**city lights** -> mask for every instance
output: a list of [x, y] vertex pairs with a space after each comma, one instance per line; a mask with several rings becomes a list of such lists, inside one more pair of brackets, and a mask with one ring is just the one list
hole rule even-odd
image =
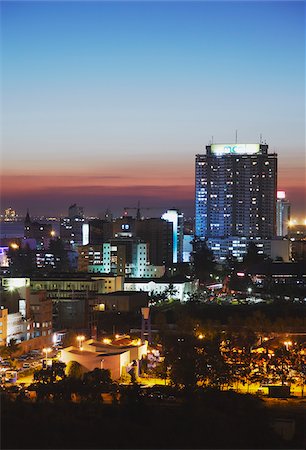
[[303, 1], [263, 2], [198, 2], [8, 1], [1, 7], [4, 113], [3, 175], [0, 218], [0, 407], [4, 429], [0, 441], [5, 448], [78, 449], [188, 449], [278, 449], [305, 448], [304, 409], [306, 402], [306, 234], [304, 128], [304, 52], [305, 6]]

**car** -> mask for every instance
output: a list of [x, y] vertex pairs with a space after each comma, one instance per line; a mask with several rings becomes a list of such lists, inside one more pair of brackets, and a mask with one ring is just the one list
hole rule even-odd
[[37, 349], [33, 349], [35, 350], [32, 350], [31, 349], [30, 354], [34, 356], [41, 354], [41, 351]]
[[31, 367], [30, 363], [23, 363], [23, 368], [26, 369], [30, 368]]

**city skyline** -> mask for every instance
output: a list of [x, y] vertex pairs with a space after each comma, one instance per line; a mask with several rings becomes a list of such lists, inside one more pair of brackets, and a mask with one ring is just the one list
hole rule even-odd
[[237, 128], [239, 142], [259, 142], [260, 133], [272, 152], [278, 152], [278, 189], [285, 190], [292, 205], [292, 215], [301, 220], [305, 215], [304, 90], [304, 4], [300, 2], [243, 3], [233, 2], [157, 3], [101, 2], [2, 2], [2, 111], [3, 115], [2, 162], [2, 209], [11, 206], [23, 213], [28, 206], [33, 214], [65, 213], [70, 203], [83, 204], [87, 214], [99, 213], [109, 207], [115, 211], [127, 206], [136, 206], [139, 199], [142, 206], [177, 207], [191, 214], [194, 207], [194, 156], [203, 152], [213, 135], [215, 142], [234, 142]]

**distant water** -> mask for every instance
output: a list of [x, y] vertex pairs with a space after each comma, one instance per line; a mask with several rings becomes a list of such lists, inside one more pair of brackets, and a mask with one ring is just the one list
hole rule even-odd
[[[23, 238], [24, 236], [24, 221], [8, 222], [1, 221], [0, 224], [0, 238]], [[53, 221], [51, 222], [47, 222], [53, 224], [53, 229], [55, 230], [57, 235], [59, 235], [59, 229], [60, 227], [58, 222]]]
[[0, 225], [0, 238], [19, 238], [24, 236], [24, 223], [22, 222], [2, 222], [1, 220]]

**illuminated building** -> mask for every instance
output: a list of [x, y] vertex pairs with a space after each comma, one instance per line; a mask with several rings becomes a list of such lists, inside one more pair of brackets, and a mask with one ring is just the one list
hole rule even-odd
[[110, 221], [99, 219], [93, 219], [88, 221], [89, 227], [89, 244], [92, 245], [102, 245], [104, 241], [105, 242], [106, 242], [113, 237], [113, 225], [112, 221]]
[[41, 338], [41, 344], [50, 344], [52, 335], [52, 301], [47, 297], [46, 292], [40, 290], [35, 292], [32, 288], [29, 278], [18, 278], [2, 277], [2, 284], [3, 292], [1, 298], [1, 303], [9, 312], [7, 322], [7, 343], [11, 339], [15, 339], [19, 341], [29, 340], [33, 338]]
[[276, 192], [277, 170], [277, 154], [268, 154], [268, 145], [262, 144], [212, 144], [206, 147], [206, 155], [200, 154], [196, 155], [196, 197], [195, 201], [196, 219], [195, 234], [198, 239], [213, 238], [222, 238], [230, 236], [273, 238], [276, 233]]
[[93, 245], [87, 244], [89, 245], [83, 245], [78, 247], [78, 271], [81, 272], [88, 272], [88, 269], [90, 265], [94, 265], [98, 264], [99, 265], [103, 264], [103, 254], [102, 245]]
[[175, 209], [171, 209], [162, 215], [162, 219], [172, 223], [173, 229], [173, 258], [172, 262], [174, 263], [183, 262], [183, 241], [184, 237], [183, 233], [184, 217], [182, 213]]
[[280, 238], [276, 239], [265, 239], [257, 238], [253, 239], [238, 236], [234, 237], [227, 237], [222, 239], [218, 238], [207, 238], [207, 245], [213, 252], [217, 261], [224, 261], [228, 256], [236, 258], [240, 261], [247, 253], [248, 247], [251, 242], [256, 245], [258, 254], [263, 254], [274, 260], [281, 260], [287, 263], [291, 258], [291, 243], [289, 240]]
[[36, 242], [36, 247], [39, 249], [48, 248], [50, 240], [54, 236], [54, 232], [52, 228], [52, 225], [31, 220], [29, 213], [27, 210], [27, 214], [24, 223], [24, 238], [28, 240], [33, 238]]
[[31, 279], [30, 283], [32, 291], [46, 291], [47, 298], [51, 300], [53, 305], [53, 325], [56, 330], [67, 328], [89, 328], [89, 323], [90, 319], [89, 312], [89, 305], [97, 303], [98, 296], [100, 294], [123, 290], [123, 278], [119, 276], [115, 277], [111, 275], [99, 275], [79, 274], [64, 274], [50, 275], [47, 277], [36, 277]]
[[[88, 226], [84, 228], [85, 223], [84, 214], [83, 208], [74, 204], [69, 207], [68, 212], [68, 217], [63, 217], [60, 222], [60, 236], [63, 242], [72, 248], [74, 248], [79, 245], [83, 245], [84, 241], [88, 244], [89, 237], [89, 233]], [[83, 232], [86, 238], [87, 239], [83, 239]]]
[[140, 307], [148, 306], [149, 300], [148, 293], [143, 292], [139, 292], [131, 291], [133, 292], [123, 291], [118, 291], [111, 293], [103, 294], [99, 296], [99, 303], [96, 309], [99, 311], [117, 311], [124, 312], [139, 311]]
[[149, 256], [150, 264], [157, 266], [167, 265], [173, 263], [173, 227], [172, 222], [158, 218], [148, 218], [136, 222], [136, 233], [138, 237], [148, 244], [149, 248]]
[[17, 217], [16, 211], [11, 208], [6, 208], [4, 212], [4, 221], [13, 221], [17, 220], [18, 215]]
[[276, 232], [277, 236], [282, 237], [284, 237], [288, 235], [288, 231], [290, 220], [290, 203], [286, 197], [286, 195], [285, 191], [277, 191], [276, 212]]
[[0, 267], [7, 267], [9, 266], [9, 262], [8, 259], [7, 254], [9, 250], [9, 247], [5, 246], [1, 246], [0, 249]]
[[89, 244], [95, 246], [110, 242], [111, 239], [121, 238], [128, 239], [139, 239], [148, 244], [148, 254], [151, 265], [160, 266], [172, 263], [173, 255], [173, 250], [172, 246], [173, 240], [172, 223], [160, 218], [151, 218], [145, 219], [135, 218], [131, 216], [124, 215], [123, 217], [115, 219], [111, 222], [99, 219], [94, 219], [89, 221]]
[[[93, 263], [88, 265], [88, 272], [93, 273], [100, 273], [104, 274], [111, 273], [115, 275], [134, 277], [142, 277], [146, 278], [153, 277], [160, 277], [164, 275], [165, 271], [165, 266], [156, 266], [149, 263], [149, 244], [137, 238], [127, 237], [117, 237], [102, 245], [102, 261], [99, 265], [98, 259], [101, 258], [101, 253], [97, 252], [97, 257], [95, 260], [95, 255], [89, 255]], [[83, 256], [81, 253], [81, 258], [85, 259], [87, 255], [85, 252]], [[81, 264], [85, 266], [87, 262], [82, 262]]]
[[171, 284], [173, 288], [172, 298], [183, 302], [189, 299], [189, 294], [197, 292], [198, 286], [198, 280], [187, 280], [183, 279], [172, 282], [170, 278], [169, 280], [163, 279], [130, 279], [125, 280], [124, 285], [124, 291], [141, 291], [146, 292], [150, 295], [151, 294], [157, 295], [162, 294], [169, 289], [169, 285]]
[[119, 378], [127, 373], [132, 363], [135, 361], [138, 375], [138, 368], [139, 362], [147, 353], [147, 343], [135, 342], [129, 339], [124, 339], [122, 343], [120, 340], [107, 343], [96, 341], [91, 339], [82, 343], [82, 350], [76, 346], [67, 347], [61, 350], [61, 355], [60, 360], [66, 364], [67, 364], [71, 361], [76, 361], [81, 365], [84, 372], [91, 371], [96, 368], [101, 369], [109, 369], [112, 380], [118, 380]]
[[49, 269], [54, 270], [59, 268], [60, 266], [61, 260], [60, 262], [60, 257], [55, 255], [49, 251], [47, 250], [43, 250], [41, 251], [36, 253], [36, 267], [39, 269]]

